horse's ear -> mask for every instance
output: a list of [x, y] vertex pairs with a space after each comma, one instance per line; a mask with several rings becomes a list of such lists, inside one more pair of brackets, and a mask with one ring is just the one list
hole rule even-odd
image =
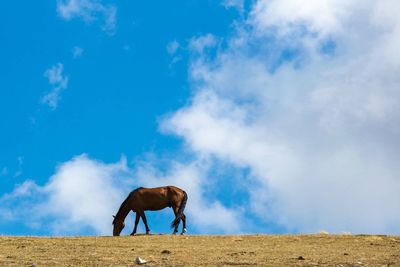
[[112, 216], [115, 220], [115, 215], [113, 215]]

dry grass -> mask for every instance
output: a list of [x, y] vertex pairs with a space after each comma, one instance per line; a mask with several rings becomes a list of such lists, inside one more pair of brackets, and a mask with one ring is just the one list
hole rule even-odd
[[318, 235], [259, 235], [217, 236], [194, 235], [184, 236], [158, 235], [127, 237], [72, 237], [60, 238], [14, 237], [0, 237], [0, 266], [136, 266], [135, 260], [138, 256], [148, 261], [145, 266], [290, 266], [400, 266], [400, 237], [388, 236], [358, 235], [336, 235], [320, 234]]

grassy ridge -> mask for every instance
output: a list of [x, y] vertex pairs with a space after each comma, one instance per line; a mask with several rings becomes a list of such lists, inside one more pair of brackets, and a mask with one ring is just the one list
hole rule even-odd
[[335, 235], [320, 234], [316, 235], [233, 235], [215, 236], [197, 235], [179, 236], [163, 235], [112, 237], [11, 237], [6, 236], [0, 237], [0, 266], [136, 266], [135, 260], [138, 256], [148, 261], [145, 266], [280, 266], [400, 266], [400, 237], [394, 236], [352, 235]]

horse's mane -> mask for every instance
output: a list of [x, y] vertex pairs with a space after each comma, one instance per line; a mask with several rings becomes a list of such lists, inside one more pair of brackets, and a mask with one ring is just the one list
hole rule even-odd
[[142, 188], [143, 187], [138, 187], [140, 188], [137, 188], [129, 193], [125, 200], [124, 200], [120, 206], [120, 207], [117, 213], [114, 218], [113, 223], [114, 223], [117, 217], [118, 219], [121, 215], [122, 210], [124, 206], [125, 206], [128, 201], [128, 199], [134, 195], [138, 190]]

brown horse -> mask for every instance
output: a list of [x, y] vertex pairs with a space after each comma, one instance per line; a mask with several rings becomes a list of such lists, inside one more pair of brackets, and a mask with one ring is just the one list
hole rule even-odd
[[173, 234], [177, 234], [180, 221], [181, 219], [183, 223], [182, 234], [186, 233], [186, 217], [184, 211], [186, 204], [188, 198], [186, 192], [181, 189], [174, 186], [164, 186], [166, 187], [150, 188], [146, 188], [140, 187], [131, 192], [121, 205], [117, 213], [114, 217], [113, 224], [113, 235], [118, 237], [125, 226], [124, 221], [130, 211], [136, 212], [135, 224], [131, 235], [135, 235], [140, 216], [146, 227], [146, 234], [149, 234], [150, 229], [149, 229], [144, 211], [149, 210], [154, 211], [163, 209], [167, 207], [172, 207], [175, 215], [175, 219], [171, 224], [171, 228], [175, 228]]

